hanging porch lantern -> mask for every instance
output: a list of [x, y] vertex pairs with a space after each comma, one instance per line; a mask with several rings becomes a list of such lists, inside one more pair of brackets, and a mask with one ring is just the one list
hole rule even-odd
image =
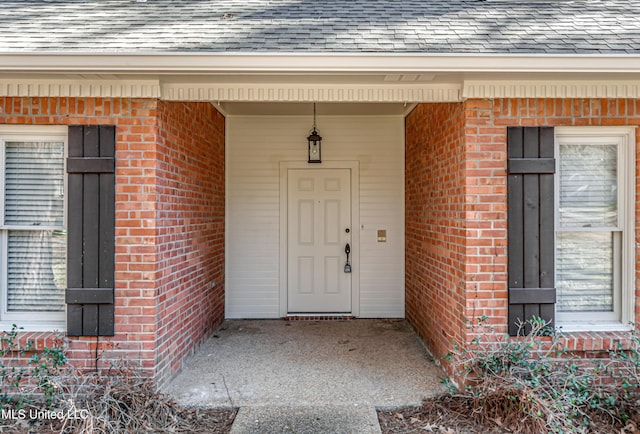
[[315, 101], [313, 106], [314, 110], [313, 123], [313, 128], [310, 134], [307, 138], [308, 142], [308, 163], [321, 163], [321, 142], [322, 138], [317, 131], [316, 126], [316, 106]]

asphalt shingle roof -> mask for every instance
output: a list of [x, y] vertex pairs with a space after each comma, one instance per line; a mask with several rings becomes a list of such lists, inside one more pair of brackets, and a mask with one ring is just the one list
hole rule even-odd
[[481, 53], [640, 54], [640, 0], [384, 0], [88, 0], [64, 1], [0, 1], [0, 52], [353, 52]]

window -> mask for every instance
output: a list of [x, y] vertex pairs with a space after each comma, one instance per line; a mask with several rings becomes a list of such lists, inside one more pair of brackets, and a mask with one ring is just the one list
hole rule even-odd
[[66, 127], [0, 126], [0, 281], [1, 311], [0, 324], [5, 327], [15, 323], [29, 330], [46, 330], [63, 328], [65, 321], [66, 255], [65, 186], [65, 154], [67, 138]]
[[633, 319], [633, 307], [635, 264], [634, 255], [634, 228], [635, 154], [634, 129], [627, 127], [558, 127], [556, 131], [557, 174], [556, 179], [556, 323], [564, 328], [603, 330], [608, 328], [625, 326]]

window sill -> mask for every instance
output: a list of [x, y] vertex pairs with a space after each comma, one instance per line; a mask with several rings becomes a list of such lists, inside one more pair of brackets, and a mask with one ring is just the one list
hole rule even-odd
[[631, 332], [632, 328], [624, 328], [618, 323], [616, 329], [594, 331], [592, 330], [567, 330], [563, 327], [561, 331], [563, 336], [559, 339], [568, 352], [582, 352], [586, 356], [592, 356], [599, 357], [597, 353], [600, 353], [613, 350], [627, 349], [632, 348], [633, 342]]
[[31, 352], [40, 351], [46, 348], [62, 347], [66, 347], [66, 337], [64, 332], [36, 332], [30, 331], [26, 332], [22, 331], [17, 333], [17, 339], [13, 341], [17, 346], [16, 350], [24, 349], [29, 341], [33, 342], [29, 351]]
[[[17, 338], [13, 341], [20, 348], [25, 348], [30, 340], [32, 343], [31, 351], [39, 351], [45, 348], [51, 348], [55, 347], [66, 346], [65, 342], [66, 332], [62, 330], [65, 324], [55, 323], [50, 323], [32, 324], [23, 327], [27, 330], [17, 329]], [[13, 323], [4, 322], [0, 322], [0, 329], [3, 334], [12, 331]]]
[[9, 321], [0, 321], [0, 331], [7, 332], [11, 330], [14, 324], [20, 328], [16, 331], [20, 333], [33, 332], [47, 332], [60, 333], [64, 334], [66, 331], [66, 323], [63, 321], [47, 321], [33, 322], [22, 324], [19, 320]]
[[595, 323], [588, 323], [572, 323], [560, 324], [556, 327], [558, 331], [564, 333], [587, 332], [627, 332], [633, 329], [632, 325], [625, 325], [619, 322]]

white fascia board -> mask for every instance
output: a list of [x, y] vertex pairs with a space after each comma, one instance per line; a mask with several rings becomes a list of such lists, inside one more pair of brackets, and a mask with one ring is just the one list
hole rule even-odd
[[0, 72], [36, 72], [147, 73], [165, 74], [172, 73], [289, 73], [354, 73], [377, 72], [381, 73], [422, 72], [581, 72], [618, 73], [640, 72], [640, 55], [562, 55], [546, 54], [542, 55], [504, 54], [456, 54], [384, 53], [202, 53], [55, 53], [0, 53]]

